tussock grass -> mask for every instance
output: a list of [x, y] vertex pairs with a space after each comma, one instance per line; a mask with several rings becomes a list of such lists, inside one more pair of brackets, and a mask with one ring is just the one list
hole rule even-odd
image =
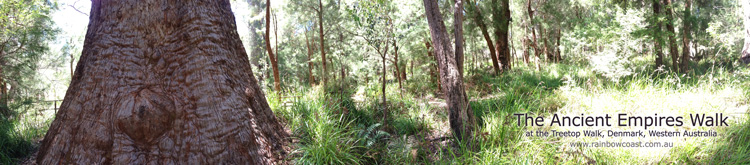
[[[592, 163], [600, 164], [659, 163], [747, 163], [750, 150], [748, 139], [750, 126], [747, 121], [748, 97], [750, 72], [744, 69], [731, 69], [701, 64], [686, 74], [655, 70], [644, 67], [636, 69], [632, 74], [621, 76], [616, 80], [598, 73], [588, 66], [565, 64], [551, 64], [539, 70], [531, 67], [521, 66], [500, 76], [477, 73], [468, 76], [467, 84], [472, 108], [479, 120], [475, 138], [469, 142], [456, 142], [452, 140], [439, 144], [429, 139], [437, 134], [450, 136], [447, 126], [447, 112], [441, 109], [442, 97], [439, 91], [427, 92], [408, 92], [400, 90], [395, 83], [387, 84], [388, 114], [384, 116], [379, 83], [364, 84], [356, 87], [338, 88], [338, 93], [324, 93], [321, 87], [313, 87], [294, 94], [304, 96], [291, 106], [284, 107], [282, 103], [274, 103], [273, 94], [269, 94], [269, 101], [277, 115], [285, 121], [297, 140], [295, 153], [291, 159], [296, 163], [307, 164], [331, 163], [338, 164], [380, 163], [385, 164], [413, 164], [417, 163], [452, 164], [569, 164]], [[588, 142], [603, 140], [598, 138], [585, 138], [527, 137], [522, 134], [526, 131], [543, 130], [605, 129], [638, 130], [643, 128], [597, 127], [528, 127], [516, 126], [514, 113], [527, 113], [547, 117], [555, 113], [574, 116], [582, 113], [590, 115], [626, 113], [630, 115], [660, 115], [687, 116], [691, 113], [730, 113], [731, 126], [715, 128], [685, 126], [681, 127], [652, 127], [652, 129], [676, 130], [715, 129], [721, 136], [713, 138], [605, 138], [606, 141], [673, 141], [676, 146], [669, 148], [576, 148], [569, 146], [569, 142], [581, 141]], [[684, 119], [685, 125], [689, 125], [689, 119]]]
[[[437, 162], [488, 164], [502, 163], [519, 164], [574, 164], [585, 163], [608, 164], [626, 164], [636, 162], [650, 163], [731, 164], [748, 162], [748, 136], [747, 125], [749, 73], [746, 69], [708, 65], [703, 62], [696, 65], [690, 72], [683, 74], [665, 71], [656, 71], [647, 67], [637, 68], [635, 72], [615, 80], [598, 74], [589, 67], [564, 64], [553, 64], [538, 71], [533, 68], [522, 66], [496, 78], [483, 73], [470, 77], [469, 92], [473, 100], [472, 107], [480, 120], [479, 149], [461, 154], [449, 155]], [[527, 113], [547, 117], [555, 112], [561, 115], [577, 116], [582, 113], [590, 115], [626, 113], [630, 115], [637, 115], [684, 116], [685, 127], [654, 127], [650, 129], [671, 130], [703, 130], [712, 129], [718, 131], [720, 137], [679, 138], [604, 138], [608, 141], [670, 141], [675, 143], [675, 148], [571, 148], [567, 143], [577, 141], [603, 141], [599, 138], [550, 138], [526, 137], [521, 135], [523, 131], [544, 130], [608, 129], [627, 130], [640, 130], [644, 128], [598, 127], [530, 127], [522, 128], [516, 127], [514, 119], [509, 118], [514, 113]], [[697, 113], [723, 113], [730, 116], [730, 127], [691, 127], [688, 115]]]
[[39, 107], [29, 106], [24, 106], [22, 107], [16, 107], [15, 111], [21, 111], [13, 117], [9, 119], [0, 117], [0, 164], [13, 164], [17, 163], [35, 151], [39, 147], [37, 141], [41, 140], [47, 131], [52, 120], [52, 112], [36, 114], [35, 109]]

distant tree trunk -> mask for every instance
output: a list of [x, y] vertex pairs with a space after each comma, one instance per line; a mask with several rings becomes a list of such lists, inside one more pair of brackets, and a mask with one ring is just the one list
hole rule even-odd
[[509, 26], [511, 18], [509, 7], [509, 0], [500, 0], [500, 2], [497, 0], [492, 0], [491, 2], [494, 10], [493, 19], [495, 23], [495, 32], [496, 36], [497, 48], [499, 58], [498, 59], [501, 65], [503, 73], [504, 72], [511, 69], [510, 60], [510, 52], [508, 40], [508, 36]]
[[473, 17], [479, 27], [488, 47], [490, 52], [491, 62], [493, 66], [493, 69], [497, 75], [501, 72], [500, 69], [494, 44], [489, 34], [486, 26], [483, 20], [480, 9], [477, 7], [475, 7], [472, 2], [468, 0], [466, 1], [470, 4], [468, 5], [473, 7], [475, 12], [475, 16]]
[[741, 54], [741, 61], [745, 64], [746, 64], [750, 63], [750, 1], [742, 1], [742, 7], [744, 12], [744, 16], [743, 20], [745, 28], [745, 36], [744, 45]]
[[[393, 64], [395, 68], [395, 73], [394, 77], [397, 79], [399, 87], [399, 90], [403, 90], [402, 86], [401, 69], [400, 70], [399, 65], [398, 45], [397, 47], [395, 40], [393, 44], [394, 50], [394, 57]], [[403, 92], [399, 91], [399, 95], [400, 94]]]
[[[386, 61], [386, 54], [388, 53], [383, 53], [385, 54], [381, 55], [382, 67], [381, 83], [382, 87], [381, 89], [382, 95], [383, 116], [383, 122], [385, 122], [387, 118], [388, 112], [387, 108], [386, 89], [386, 80], [387, 76]], [[386, 52], [387, 52], [388, 46], [386, 46]]]
[[326, 62], [325, 41], [324, 33], [323, 18], [323, 10], [322, 1], [318, 0], [319, 4], [319, 7], [317, 11], [318, 12], [319, 24], [320, 45], [322, 62], [323, 71], [321, 76], [323, 80], [322, 83], [324, 88], [327, 81], [327, 73], [328, 75]]
[[[440, 79], [443, 83], [443, 91], [449, 111], [449, 120], [454, 135], [461, 140], [470, 140], [475, 122], [474, 114], [469, 105], [469, 101], [464, 88], [463, 79], [460, 74], [457, 62], [455, 57], [451, 57], [454, 53], [450, 43], [445, 25], [436, 0], [423, 0], [424, 6], [432, 40], [435, 46], [435, 50], [439, 68], [441, 68]], [[460, 10], [453, 14], [461, 14]]]
[[336, 69], [335, 67], [335, 63], [333, 63], [332, 58], [329, 58], [329, 64], [331, 64], [330, 66], [332, 67], [330, 68], [333, 73], [332, 76], [333, 74], [332, 80], [334, 81], [334, 85], [337, 79], [337, 74], [335, 73]]
[[549, 38], [552, 38], [551, 32], [547, 31], [547, 29], [545, 29], [544, 28], [543, 33], [548, 37], [543, 39], [544, 49], [544, 51], [547, 57], [547, 60], [551, 62], [554, 62], [555, 60], [554, 52], [551, 50], [550, 51], [551, 47], [549, 43]]
[[464, 48], [463, 25], [463, 0], [454, 0], [455, 3], [454, 8], [454, 23], [453, 25], [454, 29], [455, 49], [454, 56], [456, 60], [457, 65], [460, 76], [463, 77], [464, 71]]
[[259, 164], [283, 163], [283, 144], [288, 141], [288, 135], [271, 110], [253, 74], [247, 55], [237, 32], [233, 14], [228, 0], [208, 1], [187, 0], [171, 4], [148, 1], [104, 1], [92, 1], [91, 14], [82, 54], [64, 100], [42, 143], [37, 159], [37, 164]]
[[683, 44], [682, 55], [680, 65], [680, 71], [685, 72], [687, 72], [690, 59], [690, 42], [692, 38], [691, 33], [691, 6], [692, 0], [686, 0], [685, 3], [685, 10], [683, 15], [684, 17], [682, 23], [683, 21], [683, 31], [682, 36]]
[[70, 61], [69, 60], [70, 66], [70, 75], [72, 79], [74, 72], [74, 67], [75, 63], [74, 65], [75, 60], [74, 55], [73, 53], [69, 53]]
[[529, 37], [524, 37], [523, 42], [524, 47], [523, 56], [524, 62], [528, 65], [530, 61], [529, 52], [530, 47], [528, 46], [530, 46], [530, 42], [528, 38]]
[[347, 76], [346, 70], [348, 69], [342, 67], [341, 69], [342, 73], [342, 80], [346, 80]]
[[[409, 71], [410, 77], [412, 77], [413, 79], [414, 69], [414, 62], [416, 61], [412, 60], [409, 62], [410, 66]], [[404, 78], [404, 80], [407, 80], [407, 77], [405, 71], [403, 75], [402, 75]], [[407, 68], [403, 69], [406, 70], [406, 69]]]
[[[436, 65], [432, 64], [430, 64], [430, 72], [431, 80], [434, 80], [437, 85], [438, 85], [438, 89], [441, 90], [440, 80], [439, 75], [440, 77], [439, 69]], [[425, 41], [425, 45], [427, 50], [428, 56], [436, 61], [437, 61], [437, 57], [433, 55], [433, 51], [435, 51], [431, 49], [431, 45], [429, 41]]]
[[[270, 13], [271, 9], [270, 7], [271, 5], [270, 0], [267, 0], [266, 7], [266, 32], [264, 36], [266, 47], [270, 60], [270, 62], [272, 67], [274, 80], [274, 90], [275, 90], [277, 94], [277, 98], [279, 101], [281, 97], [280, 93], [281, 91], [280, 84], [280, 77], [279, 75], [277, 59], [271, 46], [270, 35], [270, 23], [271, 17]], [[276, 46], [278, 47], [278, 43]]]
[[[7, 85], [4, 79], [2, 78], [4, 74], [3, 71], [3, 66], [0, 66], [0, 113], [1, 117], [10, 117], [11, 113], [10, 109], [8, 107], [8, 96]], [[3, 51], [0, 51], [0, 58], [2, 55]]]
[[538, 44], [535, 27], [536, 27], [534, 23], [534, 12], [536, 12], [532, 9], [531, 2], [533, 0], [528, 0], [527, 3], [527, 10], [530, 20], [530, 25], [532, 33], [532, 44], [531, 44], [534, 50], [535, 56], [537, 60], [536, 68], [538, 71], [541, 67], [541, 59], [540, 57], [541, 51], [538, 45]]
[[653, 21], [655, 22], [653, 26], [654, 30], [653, 36], [652, 37], [654, 40], [654, 49], [656, 57], [655, 61], [656, 67], [657, 68], [658, 68], [664, 65], [663, 62], [663, 56], [662, 47], [661, 43], [662, 43], [661, 31], [662, 23], [659, 19], [661, 16], [661, 8], [660, 1], [658, 0], [653, 0], [652, 5], [654, 13], [655, 20]]
[[556, 62], [560, 62], [562, 60], [560, 48], [561, 38], [562, 34], [561, 33], [561, 29], [558, 28], [557, 30], [556, 37], [556, 41], [554, 45], [554, 50], [556, 58]]
[[[389, 50], [388, 42], [391, 39], [386, 39], [385, 43], [384, 41], [385, 50], [381, 52], [381, 50], [376, 48], [381, 58], [382, 64], [382, 73], [381, 77], [382, 87], [381, 85], [382, 98], [383, 104], [382, 102], [383, 110], [383, 117], [382, 122], [385, 124], [388, 114], [388, 108], [386, 96], [387, 70], [386, 64], [387, 56], [388, 48]], [[385, 36], [390, 36], [390, 31], [389, 33]]]
[[315, 81], [315, 78], [313, 72], [313, 66], [312, 57], [313, 51], [307, 35], [307, 31], [305, 31], [305, 38], [307, 49], [308, 54], [307, 58], [309, 79], [309, 82], [311, 86], [314, 85]]
[[666, 26], [668, 34], [669, 43], [670, 51], [670, 55], [672, 59], [672, 65], [674, 70], [679, 72], [679, 63], [678, 65], [679, 54], [677, 48], [675, 36], [676, 34], [674, 30], [673, 15], [672, 16], [673, 10], [673, 6], [671, 2], [671, 0], [664, 0], [665, 9], [666, 21]]
[[513, 66], [517, 65], [517, 62], [515, 62], [513, 56], [516, 52], [516, 50], [514, 49], [513, 34], [512, 28], [510, 24], [508, 29], [509, 31], [508, 36], [509, 46], [508, 44], [509, 53], [508, 57], [509, 63]]

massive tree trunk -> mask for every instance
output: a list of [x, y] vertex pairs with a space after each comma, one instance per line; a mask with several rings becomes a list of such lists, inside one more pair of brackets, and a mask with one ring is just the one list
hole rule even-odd
[[509, 26], [511, 18], [509, 7], [509, 0], [500, 0], [500, 2], [497, 0], [493, 0], [491, 1], [493, 8], [493, 19], [496, 28], [495, 29], [498, 55], [498, 59], [501, 65], [503, 72], [511, 69], [510, 60], [510, 52], [508, 40], [508, 36]]
[[659, 20], [661, 17], [661, 5], [659, 1], [660, 0], [653, 0], [652, 5], [654, 13], [654, 24], [652, 25], [654, 29], [653, 37], [654, 43], [654, 49], [656, 57], [655, 61], [656, 67], [657, 68], [663, 66], [663, 55], [661, 43], [662, 43], [661, 31], [662, 25], [661, 21]]
[[321, 76], [323, 80], [322, 83], [324, 88], [327, 81], [327, 73], [328, 75], [326, 61], [325, 42], [323, 20], [323, 10], [322, 1], [318, 0], [319, 4], [319, 7], [317, 11], [318, 12], [319, 24], [320, 47], [321, 51], [322, 65], [323, 69], [322, 76]]
[[668, 34], [670, 53], [670, 55], [672, 59], [672, 66], [675, 71], [679, 71], [679, 65], [678, 63], [679, 55], [675, 37], [676, 34], [674, 30], [673, 15], [672, 16], [673, 11], [673, 7], [671, 1], [672, 0], [664, 0], [665, 9], [666, 21], [666, 26]]
[[500, 74], [500, 69], [494, 44], [488, 32], [486, 24], [484, 22], [482, 14], [479, 8], [469, 0], [467, 0], [467, 4], [468, 3], [470, 8], [475, 12], [473, 17], [476, 22], [478, 27], [479, 27], [489, 49], [491, 57], [493, 68], [496, 74]]
[[92, 1], [91, 15], [82, 54], [63, 102], [42, 143], [37, 159], [37, 164], [273, 164], [283, 160], [283, 145], [288, 139], [288, 135], [275, 117], [253, 75], [248, 59], [236, 30], [235, 20], [228, 0], [208, 1], [189, 0], [171, 3], [164, 1], [97, 1]]
[[[450, 44], [446, 28], [436, 0], [423, 0], [424, 6], [432, 40], [433, 41], [439, 68], [441, 68], [440, 76], [440, 80], [443, 84], [442, 88], [449, 112], [449, 120], [452, 131], [455, 136], [462, 140], [467, 140], [471, 137], [475, 122], [474, 114], [469, 105], [469, 101], [464, 88], [463, 79], [460, 74], [456, 58], [452, 57], [454, 53], [453, 49]], [[453, 14], [459, 14], [462, 12], [459, 11]]]
[[[280, 77], [279, 75], [277, 59], [271, 46], [270, 42], [270, 23], [271, 17], [270, 13], [271, 9], [270, 7], [271, 5], [270, 0], [267, 0], [266, 7], [266, 32], [264, 36], [266, 47], [270, 60], [270, 61], [272, 68], [274, 80], [274, 90], [276, 91], [277, 95], [277, 99], [281, 100], [280, 99], [281, 95], [280, 94], [281, 89], [280, 86]], [[276, 46], [278, 47], [278, 43]]]
[[685, 72], [687, 72], [689, 62], [690, 54], [690, 45], [689, 45], [692, 38], [691, 35], [691, 6], [692, 0], [686, 0], [685, 3], [685, 9], [682, 22], [683, 22], [683, 31], [682, 35], [683, 47], [682, 55], [679, 67], [680, 67], [680, 71]]
[[742, 7], [744, 12], [744, 16], [743, 21], [744, 19], [745, 32], [745, 36], [744, 45], [743, 49], [741, 53], [741, 61], [745, 64], [746, 64], [750, 63], [750, 1], [742, 1]]

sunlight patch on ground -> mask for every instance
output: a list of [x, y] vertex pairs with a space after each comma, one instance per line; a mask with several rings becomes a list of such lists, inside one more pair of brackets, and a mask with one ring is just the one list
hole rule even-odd
[[[575, 127], [577, 126], [552, 127], [548, 125], [534, 129], [573, 131], [594, 130], [611, 131], [645, 131], [647, 137], [616, 137], [594, 138], [583, 137], [579, 138], [560, 138], [564, 152], [583, 151], [584, 155], [595, 155], [603, 153], [607, 155], [618, 157], [631, 157], [635, 160], [643, 160], [653, 163], [663, 159], [679, 148], [693, 148], [706, 144], [710, 144], [724, 135], [720, 131], [717, 137], [652, 137], [648, 136], [648, 130], [672, 131], [717, 130], [717, 127], [708, 127], [692, 126], [690, 114], [704, 114], [712, 116], [716, 113], [722, 113], [729, 118], [728, 122], [730, 126], [747, 119], [745, 114], [748, 110], [748, 106], [743, 103], [744, 96], [738, 86], [730, 84], [712, 86], [708, 84], [695, 87], [681, 88], [661, 87], [645, 83], [633, 82], [620, 89], [616, 88], [612, 89], [590, 90], [570, 85], [566, 85], [555, 91], [565, 100], [566, 104], [556, 113], [560, 116], [603, 116], [608, 113], [613, 118], [609, 120], [613, 126]], [[617, 127], [617, 116], [620, 112], [632, 116], [672, 116], [676, 117], [682, 116], [683, 126], [652, 126], [645, 130], [643, 126]], [[607, 148], [570, 148], [569, 142], [595, 142], [593, 141], [622, 142], [672, 142], [676, 147]], [[545, 116], [545, 123], [549, 124], [550, 116]]]

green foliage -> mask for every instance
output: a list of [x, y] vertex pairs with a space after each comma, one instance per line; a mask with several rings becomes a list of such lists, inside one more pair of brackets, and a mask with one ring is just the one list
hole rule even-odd
[[[232, 4], [236, 13], [238, 26], [249, 32], [240, 34], [244, 41], [256, 77], [267, 95], [267, 101], [277, 116], [292, 133], [294, 150], [289, 158], [293, 163], [310, 164], [539, 164], [547, 163], [574, 164], [588, 163], [625, 164], [635, 161], [647, 163], [677, 163], [746, 164], [750, 153], [747, 118], [719, 131], [727, 135], [708, 142], [688, 141], [655, 157], [645, 157], [634, 151], [565, 147], [573, 139], [523, 137], [522, 132], [545, 128], [518, 127], [513, 122], [513, 113], [530, 113], [544, 116], [557, 113], [649, 112], [659, 110], [677, 113], [703, 112], [707, 109], [727, 109], [745, 106], [750, 92], [750, 75], [745, 67], [736, 62], [744, 38], [736, 0], [695, 0], [692, 10], [684, 9], [684, 1], [675, 1], [669, 8], [674, 10], [675, 33], [664, 31], [654, 35], [653, 24], [667, 22], [665, 15], [653, 15], [652, 0], [625, 1], [555, 0], [510, 1], [511, 16], [510, 33], [514, 69], [499, 75], [490, 74], [490, 60], [487, 45], [472, 19], [465, 20], [465, 83], [471, 106], [478, 118], [476, 138], [469, 142], [440, 141], [433, 138], [449, 137], [443, 95], [438, 88], [434, 56], [427, 56], [430, 51], [425, 45], [431, 41], [421, 1], [405, 0], [282, 0], [272, 5], [278, 36], [272, 34], [272, 45], [277, 51], [283, 89], [280, 96], [272, 90], [271, 70], [264, 50], [263, 29], [265, 2], [258, 0], [248, 0], [246, 5], [236, 0]], [[50, 57], [48, 42], [58, 33], [50, 19], [50, 12], [56, 9], [56, 4], [38, 0], [0, 0], [0, 78], [5, 84], [0, 85], [9, 90], [6, 96], [0, 97], [0, 108], [13, 112], [0, 118], [0, 164], [11, 164], [33, 151], [49, 123], [48, 118], [28, 115], [36, 108], [47, 106], [37, 104], [47, 93], [49, 84], [40, 79], [38, 71], [47, 66], [58, 70], [68, 57]], [[689, 71], [677, 74], [666, 67], [659, 69], [654, 66], [654, 39], [667, 49], [667, 36], [676, 36], [681, 50], [683, 26], [685, 22], [692, 26], [692, 59]], [[499, 5], [485, 0], [477, 0], [465, 5], [466, 18], [474, 17], [475, 10], [483, 11], [483, 18], [494, 18]], [[552, 62], [543, 55], [537, 59], [530, 43], [524, 43], [524, 39], [531, 39], [533, 31], [536, 35], [537, 45], [544, 51], [560, 50], [564, 61]], [[453, 22], [453, 1], [438, 1], [446, 25]], [[71, 36], [59, 56], [74, 56], [79, 47]], [[401, 89], [393, 72], [397, 66], [408, 73]], [[321, 49], [327, 50], [327, 73], [322, 68]], [[385, 96], [388, 102], [384, 105], [380, 99], [382, 81], [386, 84]], [[532, 60], [528, 63], [522, 61], [523, 50], [528, 50]], [[319, 85], [323, 74], [328, 75], [328, 82], [324, 87]], [[534, 20], [529, 20], [527, 2], [534, 12]], [[665, 50], [665, 65], [670, 66], [671, 57]], [[312, 74], [308, 70], [308, 61], [313, 64]], [[318, 80], [309, 82], [310, 73]], [[488, 26], [498, 22], [486, 19]], [[326, 43], [321, 46], [321, 34]]]
[[7, 112], [22, 102], [27, 100], [40, 98], [43, 93], [44, 87], [38, 78], [37, 71], [39, 64], [39, 60], [43, 54], [47, 52], [48, 48], [47, 41], [54, 39], [57, 32], [49, 15], [56, 5], [46, 1], [36, 0], [32, 1], [20, 0], [2, 0], [0, 4], [0, 23], [0, 80], [0, 88], [8, 93], [0, 94], [0, 115], [8, 118], [13, 116]]
[[54, 26], [50, 16], [51, 11], [56, 10], [56, 4], [52, 4], [48, 1], [34, 0], [1, 0], [0, 5], [0, 41], [0, 91], [4, 92], [0, 94], [0, 147], [0, 164], [12, 164], [25, 157], [36, 149], [36, 141], [45, 134], [50, 121], [46, 118], [33, 115], [38, 108], [48, 106], [44, 104], [37, 104], [44, 96], [47, 85], [40, 78], [38, 71], [43, 62], [41, 60], [48, 52], [49, 46], [47, 41], [53, 40], [58, 32]]

